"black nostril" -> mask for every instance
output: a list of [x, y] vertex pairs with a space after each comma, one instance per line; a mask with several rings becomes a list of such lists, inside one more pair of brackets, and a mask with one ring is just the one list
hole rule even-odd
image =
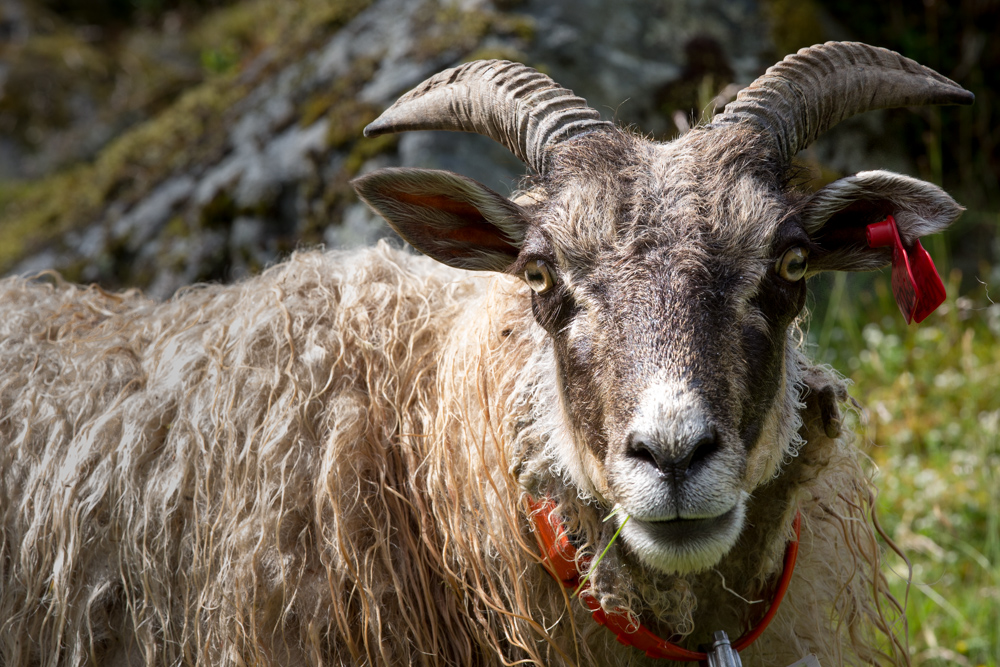
[[696, 472], [720, 447], [716, 429], [709, 427], [695, 437], [682, 442], [668, 444], [660, 443], [657, 439], [646, 437], [642, 434], [634, 433], [627, 439], [626, 456], [651, 466], [663, 474], [676, 477], [686, 477]]
[[654, 452], [654, 446], [643, 439], [637, 438], [634, 434], [629, 437], [626, 452], [626, 456], [650, 465], [658, 470], [662, 470], [661, 462]]
[[677, 467], [688, 475], [692, 474], [719, 449], [719, 444], [717, 434], [714, 428], [710, 428], [705, 431], [696, 439], [687, 456], [684, 461]]

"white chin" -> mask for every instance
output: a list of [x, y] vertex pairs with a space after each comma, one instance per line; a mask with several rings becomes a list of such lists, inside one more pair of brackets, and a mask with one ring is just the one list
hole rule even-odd
[[620, 536], [628, 547], [643, 563], [662, 572], [683, 574], [699, 572], [715, 566], [735, 544], [743, 527], [745, 510], [742, 498], [730, 510], [716, 517], [705, 519], [681, 519], [659, 522], [648, 522], [631, 518], [623, 527]]

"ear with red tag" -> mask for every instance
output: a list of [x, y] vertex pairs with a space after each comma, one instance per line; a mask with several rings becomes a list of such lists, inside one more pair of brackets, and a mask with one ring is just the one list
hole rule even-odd
[[375, 210], [409, 243], [418, 251], [453, 267], [474, 270], [504, 271], [516, 260], [528, 226], [527, 219], [521, 208], [489, 188], [469, 178], [445, 171], [402, 168], [378, 169], [351, 182], [359, 196]]
[[890, 172], [872, 171], [839, 180], [820, 190], [809, 200], [803, 214], [803, 224], [816, 245], [809, 259], [810, 271], [837, 270], [870, 270], [892, 263], [892, 289], [898, 305], [907, 322], [920, 322], [945, 300], [945, 289], [931, 258], [918, 240], [922, 236], [940, 231], [952, 223], [963, 210], [947, 193], [932, 184]]
[[894, 260], [892, 246], [869, 246], [867, 231], [869, 225], [885, 221], [889, 215], [893, 216], [901, 243], [907, 249], [912, 249], [921, 237], [942, 231], [955, 221], [964, 209], [939, 187], [924, 181], [886, 171], [868, 171], [838, 180], [817, 191], [807, 202], [802, 213], [803, 226], [815, 245], [808, 259], [810, 274], [831, 270], [846, 271], [864, 271], [882, 268]]

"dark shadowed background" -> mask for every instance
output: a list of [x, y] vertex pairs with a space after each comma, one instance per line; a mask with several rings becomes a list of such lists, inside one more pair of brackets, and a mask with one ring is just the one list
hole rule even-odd
[[360, 130], [401, 94], [433, 72], [471, 59], [503, 57], [533, 65], [584, 97], [606, 117], [666, 140], [688, 128], [785, 55], [823, 40], [855, 40], [890, 48], [937, 70], [976, 94], [972, 107], [900, 109], [866, 114], [844, 122], [799, 156], [812, 189], [860, 169], [891, 169], [943, 185], [968, 210], [951, 230], [926, 242], [950, 290], [947, 303], [920, 327], [906, 327], [893, 302], [886, 274], [816, 278], [806, 338], [814, 353], [857, 382], [854, 393], [865, 406], [857, 425], [882, 471], [882, 520], [890, 535], [914, 556], [913, 583], [907, 594], [905, 563], [894, 561], [896, 594], [908, 596], [914, 664], [997, 665], [1000, 661], [1000, 389], [1000, 306], [1000, 149], [1000, 0], [895, 0], [867, 3], [844, 0], [141, 0], [0, 0], [0, 275], [55, 269], [72, 281], [95, 282], [109, 289], [138, 287], [161, 299], [193, 281], [232, 281], [264, 268], [301, 246], [348, 247], [372, 242], [390, 232], [354, 196], [348, 180], [376, 167], [399, 165], [445, 168], [471, 176], [506, 194], [515, 187], [524, 167], [499, 146], [480, 136], [423, 132], [365, 140]]

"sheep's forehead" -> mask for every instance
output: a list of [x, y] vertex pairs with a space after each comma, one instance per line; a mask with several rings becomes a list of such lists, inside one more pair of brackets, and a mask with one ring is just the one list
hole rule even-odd
[[572, 178], [561, 178], [541, 224], [570, 283], [585, 283], [588, 276], [621, 269], [627, 275], [643, 268], [666, 267], [678, 276], [690, 276], [703, 283], [712, 282], [712, 276], [723, 277], [731, 284], [753, 285], [773, 260], [774, 242], [780, 223], [787, 218], [787, 206], [776, 189], [768, 185], [765, 177], [727, 161], [687, 141], [658, 144], [630, 138], [627, 150], [608, 151], [603, 161], [592, 152], [582, 164], [577, 164], [577, 150], [564, 157], [565, 170], [575, 173]]

